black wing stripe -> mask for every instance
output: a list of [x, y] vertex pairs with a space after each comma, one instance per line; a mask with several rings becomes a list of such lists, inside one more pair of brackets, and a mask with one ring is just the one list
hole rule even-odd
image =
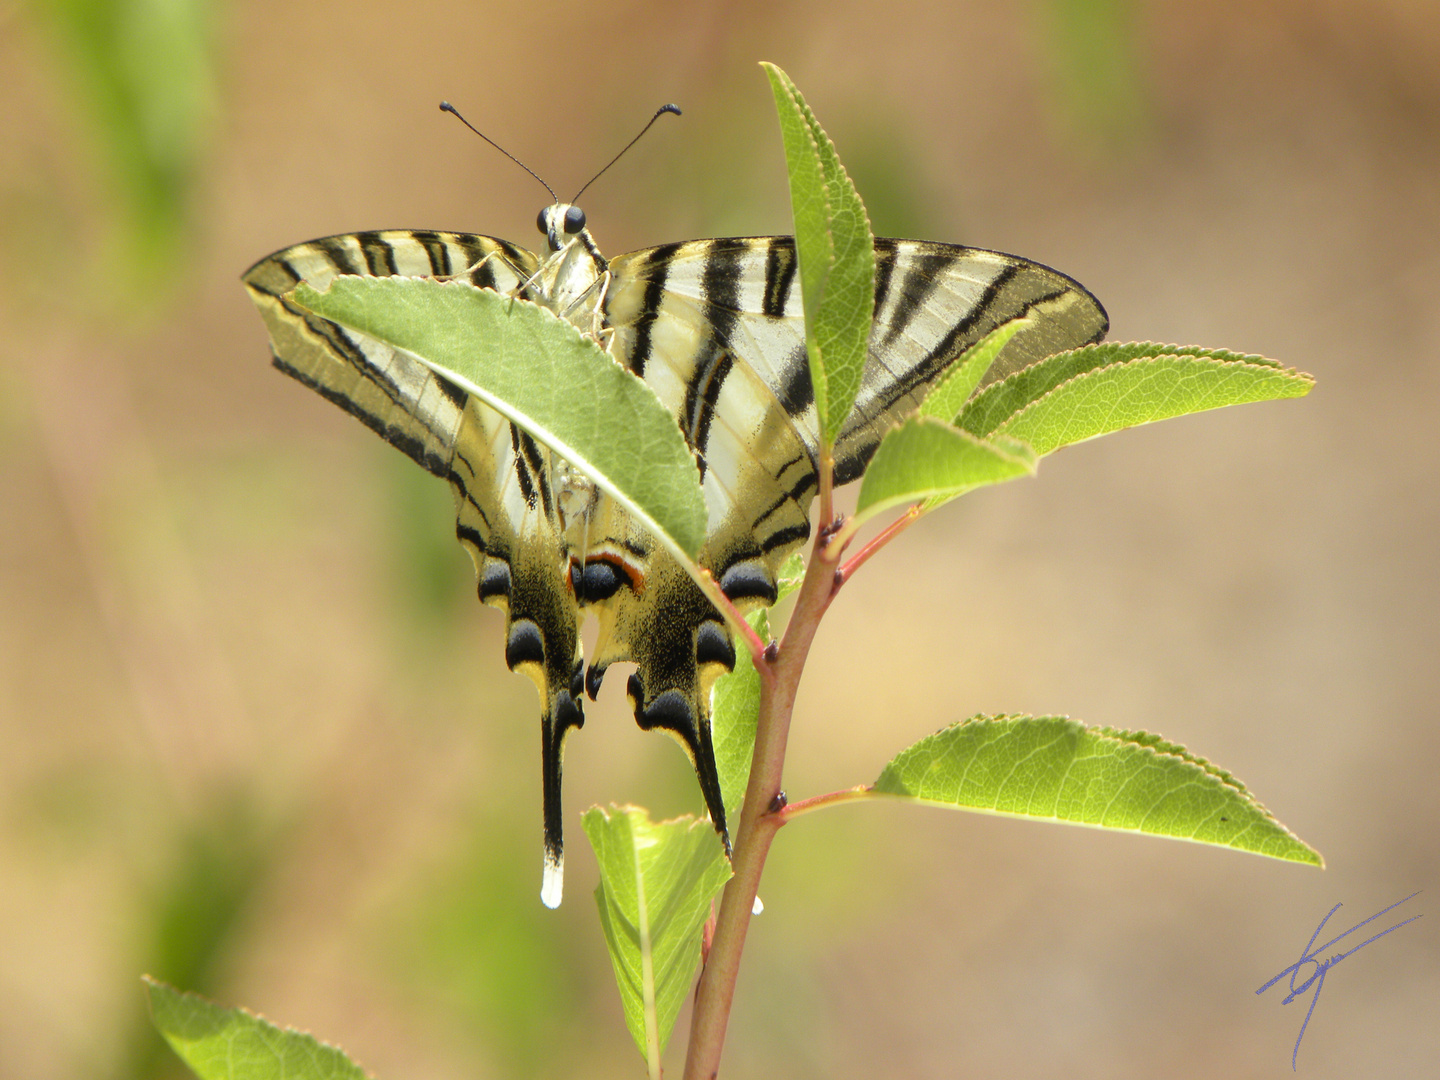
[[769, 318], [784, 317], [797, 267], [793, 243], [778, 238], [771, 241], [767, 247], [762, 313]]
[[688, 433], [692, 446], [703, 456], [707, 448], [709, 433], [723, 385], [733, 366], [733, 360], [728, 351], [718, 351], [687, 388], [687, 414], [693, 418], [691, 428]]
[[781, 406], [790, 417], [799, 417], [814, 404], [814, 389], [810, 374], [808, 352], [802, 344], [780, 365], [780, 370], [787, 372], [783, 385], [779, 387], [778, 400]]
[[457, 538], [460, 542], [468, 544], [482, 554], [487, 554], [485, 539], [480, 532], [472, 527], [457, 521], [455, 532]]
[[882, 310], [887, 299], [896, 261], [896, 246], [894, 241], [878, 238], [875, 241], [875, 252], [876, 258], [874, 311], [878, 313]]
[[393, 245], [378, 233], [368, 232], [355, 235], [366, 262], [368, 273], [373, 276], [398, 276], [399, 272], [395, 262]]
[[630, 360], [631, 370], [639, 377], [643, 377], [653, 349], [652, 333], [654, 324], [660, 313], [664, 297], [666, 279], [668, 275], [668, 260], [681, 245], [673, 244], [652, 250], [646, 264], [644, 298], [641, 312], [635, 323], [634, 347]]
[[691, 446], [703, 456], [707, 448], [709, 430], [724, 382], [733, 367], [733, 359], [720, 343], [728, 341], [738, 320], [739, 288], [743, 268], [739, 249], [715, 252], [704, 264], [701, 284], [705, 303], [710, 307], [710, 318], [715, 337], [696, 360], [694, 369], [687, 384], [684, 406], [684, 429]]
[[[963, 319], [953, 324], [928, 352], [919, 364], [897, 381], [898, 397], [931, 381], [959, 350], [957, 342], [977, 340], [997, 326], [1014, 318], [1022, 316], [1039, 300], [1022, 305], [1014, 314], [998, 310], [997, 300], [1001, 292], [1020, 273], [1021, 265], [1012, 263], [1004, 268], [985, 289], [979, 301]], [[1050, 294], [1046, 299], [1061, 295], [1062, 291]]]
[[443, 240], [440, 235], [432, 231], [417, 231], [412, 234], [414, 240], [424, 248], [430, 263], [432, 274], [439, 278], [448, 278], [454, 273], [450, 257], [450, 245]]
[[[512, 445], [516, 448], [517, 458], [524, 459], [520, 464], [529, 475], [532, 485], [532, 492], [538, 495], [541, 510], [546, 518], [553, 517], [554, 512], [549, 479], [549, 468], [548, 463], [538, 443], [526, 432], [512, 425]], [[535, 503], [534, 494], [527, 496], [527, 503], [533, 507]]]
[[[884, 329], [884, 335], [878, 344], [881, 350], [888, 349], [910, 326], [938, 286], [940, 275], [946, 267], [956, 261], [952, 255], [929, 251], [921, 251], [915, 253], [901, 270], [896, 301]], [[891, 286], [887, 279], [887, 296]]]
[[[778, 497], [764, 510], [755, 518], [752, 524], [752, 530], [757, 536], [762, 532], [762, 527], [767, 520], [776, 514], [788, 508], [800, 509], [803, 505], [796, 498], [793, 492], [788, 492]], [[805, 525], [804, 538], [809, 536], [808, 520]], [[813, 478], [804, 487], [813, 486]]]
[[348, 275], [359, 275], [365, 272], [354, 262], [350, 253], [346, 246], [342, 243], [343, 237], [331, 237], [315, 241], [314, 246], [328, 258], [339, 274]]
[[468, 261], [467, 266], [471, 268], [468, 277], [471, 284], [478, 288], [496, 290], [497, 286], [497, 278], [492, 259], [476, 252]]
[[432, 474], [444, 478], [449, 475], [449, 461], [437, 455], [427, 452], [425, 442], [389, 424], [382, 418], [363, 408], [344, 393], [315, 380], [307, 374], [295, 368], [278, 356], [274, 356], [273, 364], [277, 369], [293, 378], [360, 421]]
[[761, 544], [762, 551], [766, 554], [787, 546], [800, 543], [807, 539], [810, 533], [809, 524], [807, 522], [786, 529], [780, 530], [763, 540]]
[[445, 397], [459, 409], [463, 410], [467, 407], [469, 399], [469, 393], [448, 379], [438, 374], [432, 373], [436, 386]]
[[511, 424], [511, 441], [513, 453], [514, 469], [522, 496], [529, 507], [534, 509], [537, 502], [537, 493], [529, 472], [525, 455], [521, 448], [521, 439], [526, 437], [519, 429]]

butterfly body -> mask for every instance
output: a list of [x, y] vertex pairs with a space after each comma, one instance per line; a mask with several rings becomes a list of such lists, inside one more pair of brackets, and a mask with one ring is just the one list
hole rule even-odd
[[[575, 208], [556, 203], [540, 214], [549, 252], [542, 256], [492, 237], [428, 231], [371, 232], [324, 238], [277, 252], [253, 266], [243, 277], [269, 328], [276, 365], [353, 414], [453, 487], [457, 508], [457, 536], [475, 560], [479, 598], [506, 612], [506, 664], [536, 682], [542, 710], [546, 904], [559, 903], [562, 861], [560, 782], [564, 737], [583, 722], [582, 693], [594, 697], [609, 664], [635, 663], [626, 689], [640, 727], [672, 733], [692, 758], [711, 820], [729, 848], [710, 730], [710, 693], [716, 678], [735, 665], [735, 646], [721, 616], [682, 567], [616, 502], [507, 419], [413, 358], [298, 308], [286, 296], [301, 280], [320, 290], [341, 274], [458, 279], [545, 306], [586, 333], [647, 384], [676, 419], [698, 463], [708, 517], [706, 540], [697, 559], [741, 611], [775, 602], [780, 564], [810, 535], [809, 507], [817, 488], [819, 429], [810, 379], [795, 249], [789, 237], [732, 238], [671, 244], [605, 260]], [[834, 446], [837, 484], [858, 478], [886, 430], [916, 406], [958, 353], [1011, 318], [1032, 317], [1007, 348], [992, 379], [1052, 353], [1100, 339], [1107, 327], [1103, 308], [1075, 281], [1038, 264], [998, 253], [924, 242], [878, 239], [875, 321], [857, 403]], [[588, 672], [583, 666], [578, 629], [586, 609], [598, 616], [599, 632]]]

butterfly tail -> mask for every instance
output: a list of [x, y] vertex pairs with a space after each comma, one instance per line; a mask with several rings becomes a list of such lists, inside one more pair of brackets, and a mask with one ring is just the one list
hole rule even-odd
[[564, 742], [570, 730], [582, 726], [583, 718], [579, 703], [572, 695], [568, 687], [556, 693], [548, 714], [542, 717], [543, 844], [544, 848], [541, 898], [545, 906], [553, 909], [560, 905], [563, 893], [563, 832], [562, 769]]
[[529, 677], [535, 686], [541, 703], [544, 866], [541, 900], [550, 908], [557, 907], [561, 901], [563, 877], [563, 833], [562, 772], [564, 743], [570, 731], [583, 726], [584, 667], [574, 607], [555, 600], [566, 595], [562, 585], [553, 589], [549, 576], [560, 576], [551, 564], [521, 557], [512, 562], [507, 611], [506, 664], [512, 671]]
[[665, 690], [647, 702], [642, 669], [632, 674], [627, 685], [627, 693], [634, 709], [637, 723], [642, 730], [662, 730], [672, 735], [680, 743], [692, 760], [709, 816], [728, 856], [731, 850], [725, 810], [713, 745], [707, 691], [703, 705], [698, 694], [688, 695], [677, 689]]

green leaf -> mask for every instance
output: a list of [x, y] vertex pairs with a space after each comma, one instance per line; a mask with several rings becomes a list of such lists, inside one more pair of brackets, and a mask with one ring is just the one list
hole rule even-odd
[[954, 421], [1003, 348], [1020, 329], [1030, 325], [1030, 319], [1019, 318], [1000, 325], [957, 357], [944, 377], [928, 394], [918, 410], [918, 415], [929, 416], [950, 423]]
[[1313, 378], [1265, 358], [1228, 352], [1148, 343], [1099, 344], [1051, 356], [981, 390], [955, 419], [957, 425], [981, 437], [1001, 431], [1028, 442], [1039, 456], [1077, 441], [1130, 426], [1225, 405], [1305, 395], [1313, 384]]
[[1027, 446], [1011, 438], [983, 439], [931, 417], [915, 415], [890, 431], [881, 442], [865, 473], [852, 525], [857, 525], [884, 509], [900, 504], [928, 500], [942, 501], [979, 487], [1034, 473], [1035, 459]]
[[1146, 833], [1223, 846], [1285, 860], [1324, 866], [1320, 855], [1278, 822], [1234, 777], [1183, 748], [1152, 734], [1086, 726], [1064, 717], [999, 717], [962, 721], [916, 743], [888, 763], [872, 790], [942, 806]]
[[406, 352], [480, 398], [580, 470], [619, 502], [684, 562], [692, 563], [705, 538], [707, 519], [696, 463], [673, 417], [644, 382], [625, 370], [574, 327], [543, 308], [459, 281], [439, 282], [417, 278], [340, 276], [322, 293], [302, 283], [289, 296], [298, 306]]
[[822, 441], [828, 453], [853, 406], [866, 360], [873, 313], [875, 264], [873, 237], [866, 211], [831, 142], [789, 77], [780, 68], [765, 62], [779, 116], [789, 175], [810, 369]]
[[642, 808], [594, 808], [584, 814], [583, 825], [597, 856], [601, 879], [595, 894], [628, 1025], [637, 1045], [656, 1076], [660, 1057], [688, 993], [700, 958], [701, 930], [710, 913], [711, 902], [731, 876], [730, 866], [715, 838], [711, 822], [688, 817], [658, 824], [651, 822]]
[[[761, 691], [761, 681], [748, 649], [737, 647], [735, 668], [717, 677], [712, 694], [712, 737], [724, 808], [733, 830], [746, 789], [752, 762]], [[770, 633], [767, 610], [759, 610], [745, 617], [763, 640], [769, 640]]]
[[153, 1022], [159, 1031], [200, 1080], [366, 1080], [366, 1074], [340, 1050], [320, 1042], [309, 1035], [289, 1029], [281, 1029], [242, 1009], [229, 1009], [147, 978], [146, 982]]
[[806, 564], [802, 552], [797, 550], [790, 555], [781, 567], [777, 577], [777, 604], [799, 588], [803, 580], [806, 569]]
[[[760, 678], [748, 649], [737, 649], [735, 668], [717, 677], [712, 695], [712, 736], [723, 801], [729, 822], [737, 822], [752, 763], [761, 691]], [[789, 556], [777, 575], [777, 605], [801, 586], [806, 568], [803, 554], [797, 550]], [[769, 642], [772, 637], [768, 609], [760, 609], [746, 616], [747, 621], [763, 641]]]

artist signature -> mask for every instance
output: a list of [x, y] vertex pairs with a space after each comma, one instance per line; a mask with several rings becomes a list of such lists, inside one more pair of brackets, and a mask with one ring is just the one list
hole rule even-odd
[[[1417, 914], [1371, 937], [1349, 949], [1322, 960], [1317, 955], [1374, 920], [1379, 918], [1418, 895], [1418, 891], [1360, 922], [1355, 926], [1320, 946], [1315, 947], [1315, 940], [1328, 921], [1343, 904], [1337, 903], [1322, 920], [1310, 939], [1299, 961], [1284, 970], [1256, 991], [1257, 996], [1289, 975], [1290, 992], [1281, 1003], [1287, 1005], [1315, 984], [1315, 991], [1303, 1022], [1292, 1053], [1292, 1071], [1295, 1070], [1299, 1046], [1320, 993], [1328, 969], [1362, 948], [1421, 916]], [[1297, 986], [1296, 978], [1305, 964], [1313, 964], [1316, 970]]]

